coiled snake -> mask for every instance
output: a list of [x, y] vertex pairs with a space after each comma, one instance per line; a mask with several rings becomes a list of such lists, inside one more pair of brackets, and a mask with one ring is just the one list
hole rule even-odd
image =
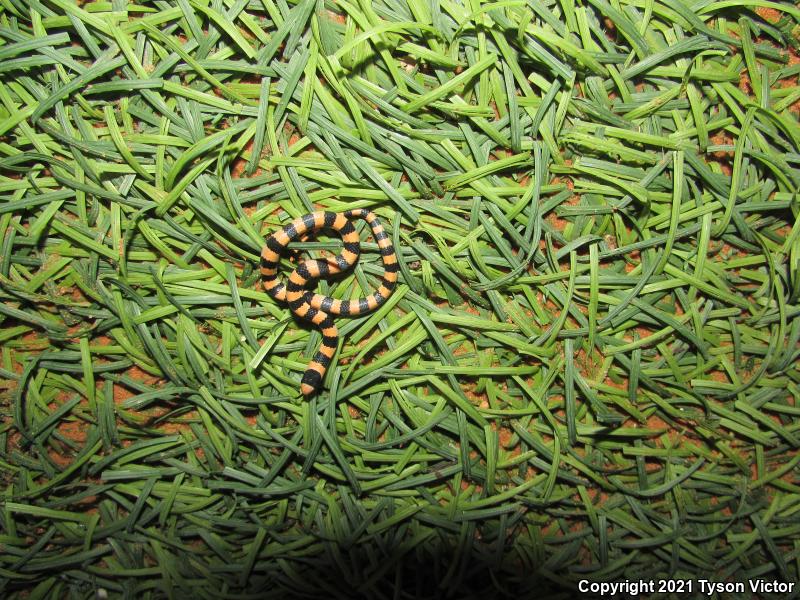
[[[322, 332], [322, 343], [301, 379], [301, 392], [306, 396], [313, 394], [318, 388], [337, 348], [339, 333], [331, 315], [350, 316], [360, 315], [381, 305], [392, 293], [397, 282], [399, 266], [394, 248], [378, 217], [367, 209], [357, 209], [338, 213], [323, 211], [310, 213], [294, 220], [270, 236], [261, 254], [261, 271], [265, 290], [278, 301], [287, 303], [294, 314], [316, 325]], [[379, 288], [371, 295], [346, 302], [306, 290], [313, 281], [343, 272], [355, 265], [360, 253], [360, 242], [358, 233], [348, 218], [361, 218], [367, 221], [382, 255], [384, 273]], [[301, 262], [291, 273], [285, 285], [278, 278], [278, 267], [280, 259], [291, 241], [307, 233], [321, 229], [332, 229], [340, 234], [344, 246], [342, 252], [333, 258], [322, 260], [312, 259]]]

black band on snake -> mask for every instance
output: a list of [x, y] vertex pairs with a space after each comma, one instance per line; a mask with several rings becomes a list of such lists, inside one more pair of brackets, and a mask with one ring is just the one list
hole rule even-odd
[[[302, 377], [301, 390], [305, 396], [313, 394], [318, 388], [338, 346], [338, 330], [331, 315], [350, 316], [360, 315], [381, 305], [392, 293], [397, 282], [399, 266], [394, 248], [378, 217], [367, 209], [354, 209], [342, 213], [324, 212], [313, 212], [294, 220], [268, 238], [261, 255], [262, 262], [261, 271], [265, 290], [276, 300], [287, 303], [294, 314], [313, 323], [320, 329], [323, 337], [321, 345]], [[357, 299], [344, 301], [315, 293], [307, 289], [315, 280], [343, 272], [355, 265], [360, 253], [360, 242], [358, 233], [348, 218], [361, 218], [367, 221], [382, 255], [384, 274], [379, 288], [371, 295]], [[281, 256], [292, 241], [303, 235], [321, 229], [337, 230], [344, 244], [343, 251], [336, 257], [324, 260], [311, 259], [300, 263], [290, 275], [286, 284], [278, 280], [278, 267]]]

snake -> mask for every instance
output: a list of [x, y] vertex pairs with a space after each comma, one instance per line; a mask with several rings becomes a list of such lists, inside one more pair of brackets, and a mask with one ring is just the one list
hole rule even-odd
[[[317, 391], [338, 347], [339, 335], [333, 316], [358, 316], [375, 309], [386, 301], [394, 290], [398, 280], [399, 262], [390, 238], [377, 215], [367, 209], [355, 209], [342, 212], [316, 211], [295, 219], [268, 237], [261, 253], [261, 272], [264, 289], [272, 298], [287, 305], [296, 316], [312, 323], [322, 332], [322, 343], [302, 376], [300, 390], [306, 398]], [[359, 218], [367, 222], [381, 254], [384, 271], [379, 287], [370, 295], [356, 299], [342, 300], [313, 292], [309, 287], [317, 280], [341, 273], [353, 267], [360, 257], [360, 236], [350, 219]], [[324, 229], [333, 230], [340, 235], [343, 245], [341, 253], [332, 258], [303, 260], [293, 269], [285, 283], [280, 280], [278, 273], [280, 260], [292, 241], [306, 234]]]

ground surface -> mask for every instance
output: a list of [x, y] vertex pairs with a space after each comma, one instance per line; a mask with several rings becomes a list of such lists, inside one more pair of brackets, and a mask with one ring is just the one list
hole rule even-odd
[[[799, 385], [800, 10], [791, 2], [469, 2], [368, 2], [181, 0], [136, 3], [2, 0], [0, 4], [0, 465], [0, 596], [92, 598], [101, 587], [112, 597], [470, 597], [571, 595], [578, 580], [686, 578], [799, 580], [800, 570]], [[401, 253], [401, 284], [386, 306], [362, 318], [338, 321], [343, 341], [322, 393], [309, 401], [300, 397], [297, 383], [321, 336], [260, 289], [257, 258], [265, 237], [292, 218], [314, 209], [340, 210], [366, 206], [379, 214]], [[349, 299], [372, 291], [382, 274], [377, 248], [365, 231], [362, 259], [355, 271], [319, 285], [322, 292]], [[287, 263], [340, 248], [336, 239], [321, 236], [297, 245]]]

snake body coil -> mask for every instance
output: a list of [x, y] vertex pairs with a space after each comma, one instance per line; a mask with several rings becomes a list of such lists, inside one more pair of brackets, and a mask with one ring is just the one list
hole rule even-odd
[[[287, 303], [294, 314], [316, 325], [322, 332], [322, 344], [302, 377], [301, 390], [307, 397], [318, 388], [336, 350], [338, 343], [338, 330], [331, 315], [352, 316], [360, 315], [379, 306], [391, 295], [397, 282], [399, 266], [394, 248], [380, 221], [375, 214], [365, 209], [354, 209], [342, 213], [324, 212], [313, 212], [296, 219], [269, 237], [261, 255], [262, 262], [261, 271], [265, 290], [276, 300]], [[361, 218], [367, 221], [382, 255], [384, 274], [379, 288], [371, 295], [353, 300], [343, 301], [319, 294], [307, 289], [315, 280], [340, 273], [352, 267], [358, 259], [360, 252], [360, 242], [358, 234], [349, 217]], [[281, 256], [291, 241], [307, 233], [322, 229], [329, 229], [337, 231], [342, 239], [344, 247], [342, 252], [333, 258], [322, 260], [313, 259], [302, 262], [293, 270], [285, 284], [278, 279], [278, 267]]]

